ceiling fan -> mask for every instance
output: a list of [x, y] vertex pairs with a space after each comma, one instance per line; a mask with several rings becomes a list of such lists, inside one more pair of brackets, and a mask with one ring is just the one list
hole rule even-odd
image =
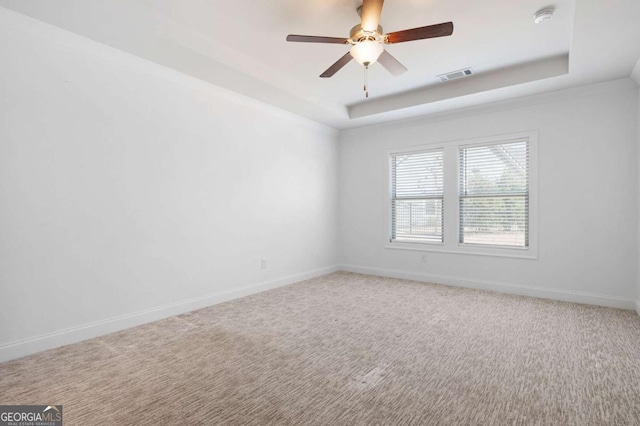
[[[351, 29], [349, 38], [300, 35], [288, 35], [286, 40], [290, 42], [308, 42], [313, 43], [350, 44], [352, 49], [343, 56], [319, 76], [323, 78], [331, 77], [353, 59], [365, 67], [365, 71], [371, 65], [377, 61], [393, 75], [397, 76], [407, 71], [406, 67], [384, 49], [383, 44], [392, 44], [416, 40], [448, 36], [453, 33], [453, 23], [449, 22], [393, 32], [385, 34], [379, 23], [384, 0], [364, 0], [362, 5], [358, 10], [362, 22]], [[365, 91], [368, 95], [365, 80]]]

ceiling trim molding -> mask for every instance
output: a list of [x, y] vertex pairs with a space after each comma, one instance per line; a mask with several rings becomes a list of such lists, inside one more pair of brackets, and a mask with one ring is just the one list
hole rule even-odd
[[498, 69], [493, 71], [475, 75], [471, 78], [453, 81], [430, 86], [416, 90], [356, 104], [349, 107], [349, 115], [351, 119], [360, 118], [368, 116], [426, 104], [512, 86], [567, 74], [569, 70], [569, 53], [562, 55], [519, 65]]
[[453, 120], [466, 117], [521, 108], [526, 108], [532, 106], [560, 102], [573, 99], [621, 91], [626, 92], [636, 87], [635, 81], [630, 78], [616, 80], [585, 85], [538, 94], [500, 101], [474, 106], [414, 117], [351, 128], [341, 130], [339, 135], [376, 133], [382, 129], [404, 128], [408, 126], [434, 122]]

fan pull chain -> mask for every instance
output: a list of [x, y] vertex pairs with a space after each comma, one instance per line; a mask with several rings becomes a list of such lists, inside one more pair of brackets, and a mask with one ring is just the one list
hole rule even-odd
[[367, 89], [368, 83], [368, 66], [365, 66], [364, 71], [364, 85], [365, 97], [368, 98], [369, 96], [368, 87]]

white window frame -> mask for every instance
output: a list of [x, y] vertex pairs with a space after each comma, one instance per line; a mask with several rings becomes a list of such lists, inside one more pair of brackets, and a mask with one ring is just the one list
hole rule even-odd
[[[386, 216], [386, 249], [391, 249], [417, 251], [428, 251], [445, 253], [518, 258], [529, 259], [537, 259], [538, 253], [538, 130], [529, 131], [461, 140], [428, 143], [399, 149], [388, 150], [386, 153], [388, 168], [387, 182], [389, 187], [385, 194]], [[459, 160], [459, 151], [461, 147], [479, 146], [520, 141], [524, 139], [528, 140], [529, 158], [529, 190], [528, 247], [513, 247], [463, 244], [459, 242], [460, 215], [459, 202], [460, 169]], [[428, 151], [437, 149], [443, 149], [444, 184], [443, 205], [443, 242], [410, 242], [390, 241], [392, 222], [391, 213], [392, 175], [390, 158], [394, 155], [405, 155], [410, 153]]]
[[[391, 180], [393, 167], [391, 154], [389, 157], [389, 182], [390, 186], [389, 211], [390, 217], [392, 217], [393, 201], [393, 190], [392, 186], [393, 184]], [[437, 147], [433, 147], [429, 149], [424, 149], [417, 151], [412, 151], [397, 153], [396, 154], [408, 155], [413, 154], [418, 154], [436, 152], [442, 152], [443, 157], [444, 159], [444, 153], [442, 149]], [[442, 239], [444, 239], [444, 188], [442, 197], [424, 197], [423, 200], [434, 199], [442, 199], [443, 203], [443, 215], [441, 219], [443, 232]], [[433, 244], [442, 245], [442, 242], [434, 241], [414, 241], [418, 244]], [[389, 220], [389, 238], [391, 239], [393, 235], [393, 226], [392, 219]], [[394, 243], [407, 243], [412, 244], [412, 241], [393, 240]], [[443, 165], [443, 182], [444, 180], [444, 163]]]

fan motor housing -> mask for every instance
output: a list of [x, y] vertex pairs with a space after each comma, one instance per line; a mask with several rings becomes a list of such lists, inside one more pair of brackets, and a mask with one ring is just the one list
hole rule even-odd
[[366, 40], [371, 40], [380, 42], [384, 42], [383, 30], [380, 24], [375, 32], [364, 31], [359, 23], [351, 29], [350, 34], [350, 42], [353, 44]]

